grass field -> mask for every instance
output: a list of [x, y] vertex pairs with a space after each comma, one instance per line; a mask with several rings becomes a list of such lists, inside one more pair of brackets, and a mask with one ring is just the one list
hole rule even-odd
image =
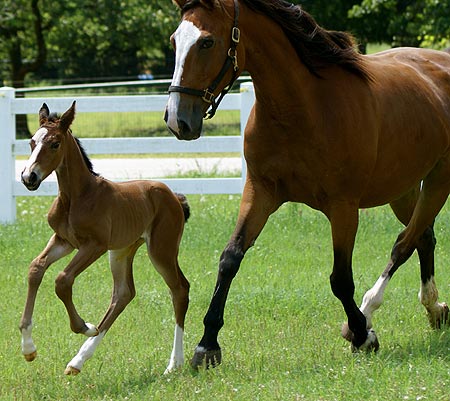
[[[49, 268], [40, 290], [34, 316], [34, 339], [38, 349], [38, 357], [33, 363], [26, 363], [21, 354], [18, 326], [26, 294], [26, 280], [28, 264], [44, 246], [50, 234], [45, 217], [51, 198], [19, 198], [17, 224], [0, 227], [0, 400], [246, 400], [417, 400], [448, 401], [450, 397], [450, 329], [433, 331], [428, 326], [424, 310], [418, 301], [419, 275], [418, 263], [415, 255], [396, 275], [387, 290], [384, 304], [373, 320], [382, 346], [377, 354], [352, 354], [347, 343], [340, 336], [340, 326], [345, 318], [340, 303], [332, 296], [328, 279], [332, 266], [329, 224], [322, 214], [297, 204], [286, 204], [272, 217], [255, 245], [248, 253], [232, 286], [225, 315], [225, 326], [219, 337], [223, 350], [224, 364], [215, 370], [193, 372], [188, 365], [171, 375], [163, 375], [171, 350], [174, 320], [167, 288], [146, 258], [144, 249], [139, 250], [135, 263], [136, 297], [114, 325], [91, 360], [86, 363], [80, 375], [71, 378], [63, 375], [64, 367], [85, 340], [82, 336], [71, 333], [64, 307], [54, 293], [54, 279], [68, 258]], [[191, 284], [191, 305], [187, 316], [185, 344], [186, 359], [190, 358], [203, 330], [202, 320], [214, 286], [219, 256], [233, 228], [240, 198], [236, 196], [189, 196], [192, 213], [182, 241], [180, 263]], [[383, 269], [400, 227], [387, 208], [362, 211], [354, 258], [354, 273], [358, 302]], [[105, 256], [76, 280], [74, 291], [75, 302], [85, 320], [96, 323], [101, 319], [109, 301], [112, 281]], [[436, 223], [438, 246], [436, 254], [437, 280], [442, 300], [450, 301], [449, 237], [450, 211], [448, 205]]]

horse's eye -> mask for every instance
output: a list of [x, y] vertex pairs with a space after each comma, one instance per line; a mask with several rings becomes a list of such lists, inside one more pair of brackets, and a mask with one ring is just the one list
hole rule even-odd
[[32, 138], [30, 141], [30, 146], [32, 152], [36, 146], [36, 144], [34, 140]]
[[207, 49], [211, 48], [214, 44], [214, 40], [211, 38], [205, 38], [200, 41], [200, 48], [203, 49]]
[[51, 149], [54, 149], [55, 150], [59, 148], [60, 144], [60, 142], [55, 142], [51, 144]]

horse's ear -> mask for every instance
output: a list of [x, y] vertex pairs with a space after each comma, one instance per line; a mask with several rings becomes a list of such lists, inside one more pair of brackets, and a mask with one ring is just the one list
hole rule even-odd
[[50, 112], [48, 106], [44, 102], [39, 111], [39, 125], [41, 126], [47, 122]]
[[62, 131], [65, 132], [68, 130], [73, 121], [75, 117], [75, 109], [76, 101], [74, 101], [71, 106], [61, 117], [59, 122], [59, 126]]
[[172, 3], [178, 7], [178, 8], [182, 9], [185, 4], [188, 1], [186, 0], [172, 0]]

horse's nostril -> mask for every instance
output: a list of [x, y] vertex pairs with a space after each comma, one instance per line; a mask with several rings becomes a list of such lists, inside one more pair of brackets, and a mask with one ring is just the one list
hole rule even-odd
[[35, 184], [37, 182], [37, 178], [38, 178], [36, 174], [37, 173], [31, 172], [28, 178], [28, 182], [31, 184]]
[[185, 134], [191, 131], [191, 127], [183, 120], [177, 120], [178, 126], [179, 131], [181, 135]]

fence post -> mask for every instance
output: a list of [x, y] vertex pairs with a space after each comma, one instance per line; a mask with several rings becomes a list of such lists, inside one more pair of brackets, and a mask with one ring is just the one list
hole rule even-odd
[[0, 181], [1, 185], [0, 190], [0, 223], [14, 223], [16, 216], [16, 200], [13, 192], [13, 188], [15, 180], [15, 157], [13, 154], [13, 143], [15, 139], [15, 116], [12, 112], [12, 101], [15, 97], [15, 88], [3, 87], [0, 90]]
[[254, 88], [252, 82], [245, 82], [240, 85], [241, 102], [240, 119], [240, 128], [242, 144], [242, 149], [241, 153], [242, 159], [242, 189], [245, 183], [246, 177], [246, 164], [243, 151], [244, 132], [248, 119], [251, 110], [254, 104], [255, 100]]

